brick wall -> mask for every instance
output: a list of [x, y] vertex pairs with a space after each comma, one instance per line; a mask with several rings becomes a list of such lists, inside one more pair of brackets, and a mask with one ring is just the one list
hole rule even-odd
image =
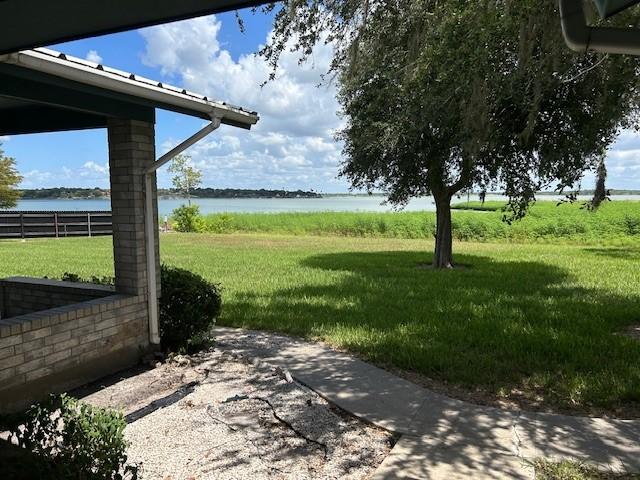
[[[115, 294], [65, 306], [0, 320], [0, 411], [8, 411], [23, 407], [50, 392], [67, 390], [135, 364], [143, 351], [149, 348], [145, 228], [145, 171], [155, 160], [154, 124], [121, 119], [109, 119], [108, 133], [115, 277]], [[154, 177], [152, 194], [154, 198], [152, 215], [157, 226], [156, 182]], [[157, 228], [154, 239], [159, 268]], [[159, 274], [154, 283], [159, 291]]]
[[11, 318], [0, 320], [0, 412], [11, 411], [25, 406], [50, 392], [61, 391], [78, 386], [136, 362], [148, 345], [147, 320], [147, 306], [145, 297], [124, 295], [112, 295], [105, 297]]
[[[116, 286], [118, 292], [136, 295], [146, 295], [147, 282], [146, 273], [145, 216], [145, 171], [155, 160], [155, 147], [154, 126], [146, 122], [116, 119], [110, 119], [109, 124], [109, 162], [111, 178], [111, 196], [113, 231], [113, 239]], [[153, 213], [154, 225], [158, 225], [157, 199], [157, 189], [154, 173], [153, 188]], [[158, 229], [155, 229], [155, 238], [157, 271], [159, 272], [159, 254]], [[158, 275], [156, 288], [161, 288]]]
[[39, 311], [104, 297], [115, 293], [113, 287], [90, 284], [65, 282], [55, 280], [20, 277], [13, 277], [0, 280], [0, 319], [18, 316]]

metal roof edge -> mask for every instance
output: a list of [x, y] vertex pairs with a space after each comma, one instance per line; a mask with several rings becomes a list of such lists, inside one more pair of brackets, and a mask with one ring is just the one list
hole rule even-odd
[[194, 94], [184, 89], [167, 85], [99, 64], [90, 62], [48, 49], [40, 48], [0, 56], [0, 62], [7, 63], [56, 76], [88, 85], [145, 99], [157, 103], [159, 108], [167, 108], [164, 106], [173, 106], [183, 112], [193, 112], [194, 116], [206, 115], [219, 118], [226, 124], [243, 128], [249, 128], [259, 120], [257, 113], [253, 112], [221, 102], [209, 100], [207, 97]]

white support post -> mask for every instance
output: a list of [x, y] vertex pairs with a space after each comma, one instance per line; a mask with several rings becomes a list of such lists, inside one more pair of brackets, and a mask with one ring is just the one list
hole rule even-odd
[[150, 344], [160, 344], [158, 313], [158, 300], [156, 279], [157, 271], [156, 267], [155, 230], [158, 226], [154, 225], [153, 210], [153, 174], [161, 167], [170, 161], [178, 155], [218, 128], [221, 123], [221, 119], [217, 117], [213, 117], [211, 123], [190, 137], [162, 156], [147, 169], [145, 176], [145, 226], [147, 270], [149, 325]]

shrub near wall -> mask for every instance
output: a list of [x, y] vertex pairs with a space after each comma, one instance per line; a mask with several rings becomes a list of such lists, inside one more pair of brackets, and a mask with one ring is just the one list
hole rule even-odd
[[162, 294], [160, 300], [160, 306], [159, 325], [162, 347], [165, 351], [180, 352], [196, 349], [209, 340], [210, 331], [221, 311], [221, 304], [220, 287], [189, 271], [183, 269], [162, 265], [161, 270], [161, 276]]
[[[165, 351], [178, 352], [191, 351], [206, 343], [209, 339], [211, 330], [221, 310], [221, 303], [220, 286], [209, 282], [199, 275], [183, 269], [162, 265], [161, 270], [161, 278], [162, 292], [159, 302], [159, 327], [162, 347]], [[100, 277], [94, 276], [88, 279], [73, 273], [65, 272], [62, 277], [64, 281], [87, 283], [99, 283], [112, 285], [114, 281], [113, 277]]]

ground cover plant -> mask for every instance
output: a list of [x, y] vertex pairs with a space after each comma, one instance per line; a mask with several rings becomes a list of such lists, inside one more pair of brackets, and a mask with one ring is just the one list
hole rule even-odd
[[138, 478], [138, 466], [127, 464], [127, 443], [124, 438], [124, 431], [126, 424], [123, 414], [113, 410], [95, 407], [63, 394], [50, 396], [47, 400], [32, 406], [27, 410], [19, 426], [10, 431], [11, 438], [23, 449], [19, 457], [23, 461], [17, 462], [17, 468], [6, 465], [0, 469], [9, 478], [54, 478], [62, 480], [134, 480]]
[[[554, 201], [542, 201], [535, 204], [524, 219], [510, 224], [503, 222], [502, 202], [486, 202], [483, 207], [479, 202], [461, 202], [452, 215], [453, 236], [457, 240], [526, 242], [537, 241], [573, 243], [632, 243], [640, 240], [640, 202], [626, 201], [605, 203], [597, 212], [591, 212], [576, 204], [558, 204]], [[318, 212], [314, 213], [265, 213], [215, 214], [204, 217], [202, 230], [213, 233], [238, 233], [247, 232], [303, 235], [307, 234], [397, 238], [416, 238], [433, 239], [435, 234], [435, 212], [399, 212], [377, 213], [355, 212]], [[475, 210], [484, 209], [488, 212], [462, 211], [466, 208]]]
[[[430, 262], [430, 243], [424, 240], [248, 234], [239, 235], [169, 234], [161, 236], [161, 260], [223, 284], [225, 307], [217, 323], [276, 331], [323, 340], [380, 364], [423, 374], [439, 384], [535, 407], [575, 412], [601, 412], [637, 417], [640, 403], [640, 342], [619, 334], [631, 325], [640, 323], [640, 243], [612, 246], [458, 242], [457, 246], [464, 269], [443, 272], [421, 267]], [[0, 241], [0, 276], [21, 275], [58, 277], [67, 270], [87, 277], [113, 275], [111, 238]]]
[[598, 469], [592, 466], [572, 461], [553, 462], [542, 460], [535, 461], [535, 476], [536, 480], [636, 480], [640, 479], [640, 474], [624, 473], [619, 473]]

